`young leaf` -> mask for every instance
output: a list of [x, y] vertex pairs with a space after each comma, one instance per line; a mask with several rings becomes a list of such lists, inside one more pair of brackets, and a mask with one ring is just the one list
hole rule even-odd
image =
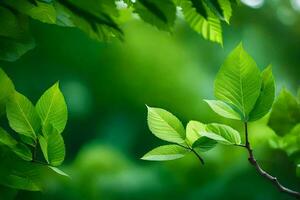
[[39, 115], [42, 121], [42, 126], [45, 127], [49, 124], [53, 125], [56, 130], [60, 133], [63, 131], [66, 125], [67, 119], [67, 108], [64, 97], [59, 88], [59, 84], [57, 83], [56, 83], [49, 89], [44, 93], [38, 101], [36, 107], [37, 112]]
[[225, 102], [235, 105], [240, 111], [243, 115], [243, 121], [248, 121], [248, 116], [253, 108], [260, 93], [261, 81], [260, 72], [254, 60], [247, 53], [243, 48], [241, 42], [230, 54], [225, 61], [218, 73], [215, 82], [215, 86], [214, 90], [216, 98]]
[[10, 79], [2, 69], [0, 67], [0, 88], [1, 86], [0, 95], [0, 116], [5, 113], [5, 109], [7, 101], [12, 94], [13, 94], [14, 90], [14, 86], [11, 80]]
[[275, 83], [273, 75], [271, 66], [268, 66], [262, 73], [262, 82], [260, 95], [257, 100], [253, 110], [251, 112], [249, 118], [250, 121], [254, 121], [259, 119], [268, 113], [271, 108], [274, 101], [275, 93]]
[[215, 112], [221, 116], [222, 116], [226, 118], [232, 119], [241, 120], [241, 114], [238, 113], [233, 107], [226, 103], [222, 101], [218, 100], [205, 100], [203, 101], [207, 102], [211, 109]]
[[291, 131], [293, 127], [300, 123], [300, 105], [297, 100], [290, 92], [285, 89], [283, 89], [280, 93], [277, 99], [274, 103], [270, 116], [268, 124], [275, 132], [277, 134], [281, 136], [287, 134]]
[[148, 125], [152, 133], [156, 136], [161, 139], [169, 142], [180, 143], [184, 143], [185, 135], [185, 131], [183, 126], [181, 122], [174, 115], [167, 111], [160, 108], [156, 108], [148, 107], [147, 105], [148, 111]]
[[176, 8], [172, 0], [163, 0], [165, 1], [157, 0], [137, 0], [133, 7], [135, 8], [134, 12], [138, 13], [141, 18], [146, 22], [151, 24], [162, 30], [170, 31], [172, 27], [174, 24], [176, 16]]
[[13, 95], [11, 97], [7, 104], [7, 117], [10, 125], [12, 129], [18, 133], [31, 138], [35, 141], [39, 130], [40, 128], [40, 121], [39, 117], [36, 112], [35, 108], [31, 102], [23, 95], [15, 91]]
[[201, 137], [193, 143], [192, 148], [203, 152], [206, 151], [207, 151], [215, 147], [217, 143], [216, 141], [207, 137], [203, 136]]
[[45, 158], [48, 163], [54, 166], [58, 166], [63, 162], [65, 155], [65, 147], [63, 139], [61, 135], [54, 127], [49, 124], [43, 129], [43, 137], [41, 134], [39, 137], [40, 144], [43, 154]]
[[32, 159], [32, 155], [30, 150], [26, 145], [19, 143], [10, 135], [3, 129], [0, 126], [0, 145], [4, 145], [8, 147], [9, 149], [17, 155], [24, 160], [29, 161], [33, 160]]
[[206, 137], [216, 141], [222, 144], [229, 145], [236, 144], [240, 144], [241, 142], [241, 140], [239, 132], [232, 128], [226, 125], [214, 123], [213, 123], [206, 125], [206, 130], [205, 132], [201, 132], [202, 135]]
[[152, 150], [143, 156], [141, 159], [145, 160], [156, 161], [162, 161], [173, 160], [181, 158], [185, 156], [185, 154], [189, 152], [189, 150], [183, 147], [176, 145], [165, 145], [156, 148]]
[[205, 130], [205, 125], [200, 122], [196, 121], [189, 121], [188, 125], [187, 123], [186, 132], [186, 138], [190, 145], [192, 145], [198, 138], [199, 140], [200, 134], [200, 132]]

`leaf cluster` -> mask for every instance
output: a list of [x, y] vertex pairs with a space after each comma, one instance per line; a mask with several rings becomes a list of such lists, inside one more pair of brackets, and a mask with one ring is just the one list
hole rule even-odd
[[[57, 82], [43, 94], [35, 105], [26, 97], [16, 90], [11, 80], [1, 68], [0, 71], [0, 86], [4, 89], [0, 91], [0, 116], [6, 115], [11, 130], [5, 130], [0, 126], [0, 158], [2, 162], [0, 169], [0, 184], [17, 189], [32, 190], [42, 190], [45, 177], [49, 175], [66, 175], [54, 166], [60, 166], [65, 156], [65, 147], [62, 133], [66, 125], [67, 119], [67, 107], [63, 96], [59, 88], [59, 84]], [[42, 155], [39, 157], [40, 151]]]
[[[238, 120], [244, 123], [257, 120], [261, 118], [267, 114], [271, 108], [274, 100], [275, 92], [275, 85], [271, 67], [270, 66], [261, 72], [253, 59], [243, 48], [242, 44], [239, 44], [228, 56], [221, 67], [215, 79], [214, 90], [217, 100], [205, 100], [214, 112], [226, 118]], [[239, 132], [227, 125], [215, 123], [206, 124], [195, 121], [190, 121], [185, 128], [179, 120], [172, 114], [165, 110], [157, 108], [148, 107], [148, 125], [152, 133], [157, 137], [161, 139], [175, 144], [157, 147], [142, 157], [142, 159], [149, 160], [170, 160], [183, 157], [188, 152], [201, 153], [213, 148], [217, 143], [227, 145], [231, 145], [242, 146]]]

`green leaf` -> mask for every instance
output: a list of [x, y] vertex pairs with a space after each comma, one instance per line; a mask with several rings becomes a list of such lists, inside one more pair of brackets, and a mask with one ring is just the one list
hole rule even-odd
[[26, 145], [19, 143], [10, 135], [3, 129], [0, 126], [0, 145], [4, 145], [8, 147], [9, 149], [17, 155], [24, 160], [29, 161], [33, 160], [32, 159], [32, 155], [30, 150]]
[[4, 3], [20, 12], [29, 16], [44, 23], [55, 24], [56, 22], [56, 12], [54, 6], [50, 3], [45, 3], [38, 1], [36, 1], [36, 5], [35, 5], [29, 2], [31, 1], [25, 0], [4, 0]]
[[11, 9], [0, 5], [0, 28], [1, 26], [0, 35], [0, 60], [11, 61], [15, 61], [25, 53], [33, 48], [34, 48], [35, 44], [33, 39], [28, 29], [28, 17], [19, 13], [15, 12]]
[[143, 156], [141, 159], [145, 160], [156, 161], [162, 161], [173, 160], [181, 158], [185, 156], [185, 154], [189, 152], [189, 150], [183, 147], [176, 145], [165, 145], [156, 148], [152, 150]]
[[262, 82], [260, 95], [257, 100], [253, 110], [251, 112], [249, 118], [250, 121], [254, 121], [261, 118], [268, 113], [272, 106], [274, 101], [275, 95], [275, 83], [273, 75], [271, 66], [268, 66], [262, 73]]
[[208, 15], [207, 19], [198, 13], [190, 0], [181, 0], [180, 2], [179, 0], [177, 5], [181, 7], [182, 8], [185, 19], [185, 21], [189, 24], [192, 29], [201, 34], [204, 38], [209, 40], [213, 42], [216, 42], [222, 45], [223, 45], [222, 32], [221, 23], [218, 17], [208, 8], [206, 8], [207, 13]]
[[43, 136], [41, 135], [39, 136], [39, 140], [42, 151], [45, 158], [48, 163], [54, 166], [59, 166], [63, 161], [65, 157], [65, 147], [63, 139], [61, 135], [54, 127], [49, 124], [43, 130]]
[[234, 109], [234, 106], [230, 106], [230, 105], [222, 101], [218, 100], [205, 100], [203, 101], [207, 102], [211, 109], [215, 112], [221, 116], [225, 117], [226, 118], [232, 119], [241, 120], [241, 114], [238, 113], [237, 109]]
[[227, 58], [219, 71], [215, 80], [215, 86], [214, 90], [216, 98], [230, 104], [232, 104], [239, 109], [239, 110], [243, 115], [243, 121], [248, 121], [248, 115], [252, 110], [259, 96], [261, 87], [261, 81], [260, 72], [254, 60], [250, 56], [243, 48], [241, 42], [230, 54]]
[[228, 145], [239, 144], [241, 143], [241, 140], [239, 132], [232, 128], [226, 125], [214, 123], [213, 123], [206, 125], [206, 130], [205, 132], [201, 132], [202, 135], [206, 137], [216, 141], [222, 144]]
[[156, 136], [161, 139], [169, 142], [180, 143], [184, 143], [185, 136], [185, 132], [184, 128], [182, 124], [174, 115], [167, 111], [160, 108], [156, 108], [148, 107], [147, 105], [148, 113], [148, 125], [152, 133]]
[[10, 79], [2, 69], [0, 67], [0, 88], [1, 86], [0, 95], [0, 116], [4, 114], [5, 112], [6, 104], [11, 95], [14, 93], [14, 86], [11, 80]]
[[215, 147], [217, 143], [216, 141], [207, 137], [203, 136], [201, 137], [193, 143], [192, 148], [197, 150], [203, 152], [207, 151]]
[[60, 133], [62, 133], [66, 125], [67, 119], [67, 108], [66, 103], [64, 97], [59, 88], [59, 84], [57, 83], [56, 83], [49, 89], [44, 93], [38, 101], [36, 107], [37, 112], [39, 115], [42, 121], [42, 126], [45, 127], [49, 124], [53, 125], [54, 128]]
[[198, 138], [199, 140], [200, 134], [200, 132], [204, 130], [205, 130], [205, 125], [200, 122], [196, 121], [189, 121], [188, 125], [187, 123], [186, 132], [186, 138], [189, 144], [192, 145]]
[[13, 95], [11, 97], [7, 104], [7, 117], [11, 128], [18, 133], [31, 138], [35, 141], [39, 130], [40, 128], [40, 120], [32, 103], [23, 95], [15, 91]]
[[176, 16], [176, 8], [172, 0], [163, 0], [165, 1], [157, 0], [137, 0], [135, 4], [134, 5], [134, 12], [138, 13], [138, 14], [144, 21], [153, 25], [162, 30], [170, 31], [174, 24]]
[[296, 98], [290, 92], [285, 89], [283, 89], [275, 101], [271, 112], [268, 124], [275, 132], [277, 134], [281, 136], [288, 134], [292, 129], [294, 127], [299, 123], [300, 123], [300, 105]]

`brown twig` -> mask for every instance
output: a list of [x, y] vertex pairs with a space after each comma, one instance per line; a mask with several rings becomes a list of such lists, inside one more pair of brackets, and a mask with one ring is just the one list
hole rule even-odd
[[278, 189], [278, 190], [282, 192], [290, 195], [298, 199], [300, 199], [300, 193], [296, 191], [290, 189], [284, 186], [278, 181], [277, 177], [275, 177], [263, 170], [257, 161], [254, 156], [253, 151], [250, 144], [248, 134], [248, 127], [247, 122], [244, 123], [245, 131], [245, 146], [241, 145], [238, 145], [245, 148], [246, 148], [248, 152], [249, 158], [248, 156], [248, 160], [252, 166], [254, 166], [259, 174], [264, 177], [275, 185]]

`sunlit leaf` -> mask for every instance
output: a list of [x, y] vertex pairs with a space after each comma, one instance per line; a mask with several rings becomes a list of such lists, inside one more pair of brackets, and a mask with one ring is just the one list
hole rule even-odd
[[243, 121], [248, 121], [248, 115], [252, 110], [259, 96], [261, 87], [261, 79], [260, 72], [255, 62], [245, 50], [243, 49], [242, 44], [239, 44], [230, 54], [225, 61], [219, 71], [215, 80], [215, 85], [214, 92], [217, 99], [232, 104], [238, 108], [243, 115]]
[[36, 140], [37, 135], [40, 128], [40, 119], [36, 112], [35, 108], [31, 102], [23, 95], [17, 92], [15, 92], [11, 97], [7, 104], [7, 117], [10, 125], [12, 129], [18, 133], [31, 138], [34, 140]]
[[188, 141], [191, 146], [200, 136], [200, 132], [204, 130], [205, 130], [205, 125], [203, 123], [196, 121], [189, 121], [188, 125], [187, 123], [186, 132], [186, 138]]
[[255, 120], [259, 119], [268, 113], [271, 108], [274, 101], [275, 95], [275, 83], [273, 75], [271, 66], [268, 66], [262, 73], [262, 83], [261, 88], [260, 95], [257, 100], [253, 110], [251, 112], [249, 118], [250, 121], [255, 121]]
[[44, 93], [38, 101], [36, 107], [37, 112], [39, 115], [42, 121], [42, 126], [45, 127], [50, 124], [60, 133], [63, 131], [66, 125], [67, 119], [67, 108], [66, 103], [64, 97], [59, 88], [59, 84], [57, 83], [56, 83], [49, 89]]
[[202, 135], [218, 142], [222, 144], [229, 145], [236, 144], [240, 144], [241, 142], [241, 140], [239, 132], [232, 128], [228, 126], [223, 124], [212, 123], [207, 125], [206, 126], [206, 130], [205, 132], [201, 132]]
[[184, 143], [185, 135], [185, 131], [183, 126], [181, 122], [174, 115], [167, 111], [160, 108], [156, 108], [150, 107], [147, 106], [148, 110], [148, 125], [152, 133], [159, 138], [166, 141], [177, 143]]
[[232, 119], [241, 120], [241, 114], [238, 113], [237, 109], [234, 109], [234, 107], [229, 105], [229, 104], [219, 100], [205, 100], [203, 101], [207, 102], [211, 109], [215, 112], [221, 116], [225, 117], [226, 118]]
[[165, 145], [156, 148], [152, 150], [143, 156], [141, 159], [145, 160], [158, 161], [162, 161], [173, 160], [181, 158], [185, 156], [185, 154], [189, 152], [189, 150], [183, 147], [176, 145]]

